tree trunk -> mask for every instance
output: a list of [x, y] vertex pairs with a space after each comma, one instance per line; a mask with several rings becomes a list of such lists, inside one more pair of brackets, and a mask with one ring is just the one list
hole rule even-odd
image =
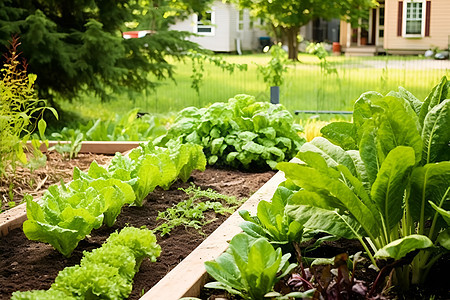
[[297, 36], [299, 32], [299, 27], [295, 26], [293, 27], [285, 28], [285, 32], [287, 37], [288, 43], [288, 58], [295, 61], [298, 60], [298, 41]]

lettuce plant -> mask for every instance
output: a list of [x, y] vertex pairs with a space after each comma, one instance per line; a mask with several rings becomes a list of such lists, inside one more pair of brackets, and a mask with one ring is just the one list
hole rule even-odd
[[92, 163], [87, 173], [81, 176], [96, 178], [110, 178], [119, 179], [128, 183], [132, 186], [135, 194], [135, 199], [134, 204], [138, 206], [142, 206], [144, 198], [158, 186], [167, 190], [178, 177], [185, 182], [188, 180], [193, 170], [204, 170], [206, 165], [206, 159], [200, 146], [191, 143], [183, 144], [175, 142], [169, 143], [168, 148], [155, 147], [151, 142], [147, 142], [132, 150], [127, 156], [117, 153], [107, 168], [101, 167], [95, 162]]
[[160, 254], [161, 250], [160, 246], [156, 242], [156, 238], [150, 230], [127, 227], [118, 232], [113, 233], [101, 247], [90, 252], [84, 252], [80, 264], [75, 266], [67, 267], [59, 273], [50, 289], [45, 291], [41, 290], [22, 292], [15, 292], [12, 296], [12, 300], [67, 299], [124, 299], [128, 297], [132, 290], [132, 281], [143, 259], [149, 258], [153, 263]]
[[273, 195], [271, 202], [268, 202], [263, 200], [258, 203], [257, 212], [257, 216], [250, 216], [249, 212], [245, 210], [239, 211], [240, 216], [245, 220], [240, 226], [243, 231], [254, 238], [264, 238], [273, 244], [283, 245], [295, 242], [300, 242], [303, 234], [303, 226], [297, 221], [285, 214], [285, 208], [288, 202], [288, 200], [295, 192], [285, 187], [279, 186]]
[[263, 299], [265, 294], [272, 291], [274, 284], [292, 270], [297, 264], [289, 264], [290, 253], [283, 255], [280, 248], [275, 250], [271, 244], [264, 238], [255, 239], [244, 233], [242, 233], [233, 237], [226, 252], [221, 255], [214, 261], [205, 262], [205, 267], [208, 273], [218, 281], [207, 283], [205, 287], [225, 290], [232, 294], [238, 295], [245, 299]]
[[274, 167], [277, 162], [288, 160], [295, 156], [304, 141], [297, 133], [301, 130], [300, 126], [294, 124], [292, 115], [280, 105], [274, 105], [267, 102], [256, 102], [254, 97], [246, 95], [237, 95], [226, 103], [217, 102], [208, 107], [199, 109], [194, 107], [190, 107], [180, 111], [174, 123], [169, 129], [167, 134], [156, 139], [155, 144], [164, 146], [172, 140], [178, 140], [182, 143], [192, 143], [201, 145], [210, 165], [226, 165], [239, 168], [249, 168], [256, 167], [261, 168]]
[[385, 96], [372, 92], [363, 94], [354, 104], [354, 123], [332, 123], [323, 129], [324, 138], [316, 138], [311, 142], [303, 145], [298, 155], [302, 163], [280, 163], [277, 167], [284, 172], [289, 179], [302, 188], [292, 197], [291, 205], [287, 205], [287, 214], [307, 228], [320, 230], [339, 237], [356, 238], [361, 242], [373, 264], [377, 266], [376, 258], [402, 260], [405, 265], [397, 269], [397, 282], [406, 289], [410, 283], [417, 284], [423, 283], [432, 265], [449, 250], [449, 229], [447, 221], [450, 205], [450, 101], [447, 97], [450, 85], [444, 77], [423, 102], [402, 88]]
[[28, 239], [41, 241], [49, 243], [65, 256], [69, 256], [81, 240], [93, 230], [99, 228], [103, 223], [112, 226], [123, 205], [134, 203], [134, 194], [132, 188], [127, 184], [119, 180], [113, 179], [98, 179], [90, 181], [77, 179], [67, 185], [63, 184], [50, 186], [39, 202], [34, 202], [31, 196], [26, 196], [28, 220], [24, 221], [23, 230]]

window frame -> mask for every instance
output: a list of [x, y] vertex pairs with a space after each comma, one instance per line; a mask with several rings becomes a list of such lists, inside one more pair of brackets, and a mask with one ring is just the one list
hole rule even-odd
[[[240, 9], [242, 10], [237, 10], [237, 28], [236, 28], [238, 32], [240, 32], [244, 31], [245, 27], [245, 13], [244, 9]], [[242, 27], [242, 28], [239, 27], [243, 26]], [[242, 15], [242, 20], [241, 18]]]
[[[215, 12], [214, 8], [210, 8], [212, 9], [205, 12], [211, 14], [211, 19], [210, 24], [205, 25], [203, 24], [199, 24], [199, 21], [198, 14], [194, 14], [193, 17], [193, 21], [194, 25], [193, 28], [193, 32], [199, 35], [206, 36], [215, 36]], [[197, 30], [200, 28], [209, 28], [212, 30], [209, 32], [202, 32]]]
[[[409, 38], [421, 38], [425, 37], [426, 12], [427, 7], [426, 2], [426, 0], [404, 0], [403, 10], [402, 23], [402, 37]], [[406, 32], [407, 28], [407, 21], [412, 19], [407, 19], [408, 4], [412, 4], [410, 3], [421, 3], [422, 5], [421, 25], [421, 29], [420, 33], [415, 34], [417, 33], [412, 34]]]

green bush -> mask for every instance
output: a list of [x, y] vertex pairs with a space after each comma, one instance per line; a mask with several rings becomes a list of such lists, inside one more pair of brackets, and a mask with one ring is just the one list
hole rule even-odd
[[169, 129], [167, 134], [156, 139], [155, 144], [162, 146], [166, 145], [171, 140], [178, 140], [184, 143], [194, 143], [202, 146], [209, 165], [228, 166], [246, 169], [254, 168], [261, 169], [273, 168], [279, 162], [288, 160], [295, 156], [304, 141], [297, 133], [302, 130], [300, 126], [294, 124], [292, 115], [282, 105], [274, 105], [267, 102], [257, 102], [253, 96], [245, 95], [237, 95], [233, 98], [229, 99], [227, 103], [217, 102], [208, 107], [202, 108], [190, 107], [180, 111], [174, 123]]

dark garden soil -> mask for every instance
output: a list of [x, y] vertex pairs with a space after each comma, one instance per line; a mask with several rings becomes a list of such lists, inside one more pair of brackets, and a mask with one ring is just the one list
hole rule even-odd
[[[111, 233], [127, 225], [137, 227], [145, 226], [152, 229], [162, 222], [156, 220], [157, 213], [189, 197], [178, 188], [187, 188], [192, 183], [203, 189], [210, 188], [220, 193], [241, 198], [247, 198], [256, 191], [274, 175], [273, 171], [261, 173], [248, 173], [231, 170], [223, 170], [208, 168], [203, 172], [194, 171], [188, 183], [177, 182], [167, 191], [158, 188], [148, 196], [146, 204], [142, 207], [127, 207], [123, 209], [114, 226], [110, 228], [103, 227], [92, 232], [91, 236], [81, 242], [70, 258], [65, 258], [48, 244], [30, 241], [25, 237], [21, 228], [13, 230], [5, 237], [0, 238], [0, 299], [9, 299], [12, 292], [19, 290], [48, 289], [53, 282], [59, 271], [68, 266], [72, 266], [79, 263], [84, 250], [88, 251], [101, 246]], [[147, 291], [182, 260], [204, 240], [205, 236], [190, 228], [178, 227], [171, 232], [170, 236], [161, 237], [157, 234], [158, 242], [162, 249], [161, 255], [155, 263], [144, 261], [134, 279], [133, 290], [129, 299], [138, 299], [143, 293]], [[204, 226], [202, 230], [207, 235], [214, 231], [227, 217], [218, 215], [217, 220]], [[96, 157], [95, 159], [101, 158], [99, 164], [107, 162], [111, 157]], [[63, 170], [71, 177], [73, 166]], [[54, 164], [48, 167], [54, 168]]]

